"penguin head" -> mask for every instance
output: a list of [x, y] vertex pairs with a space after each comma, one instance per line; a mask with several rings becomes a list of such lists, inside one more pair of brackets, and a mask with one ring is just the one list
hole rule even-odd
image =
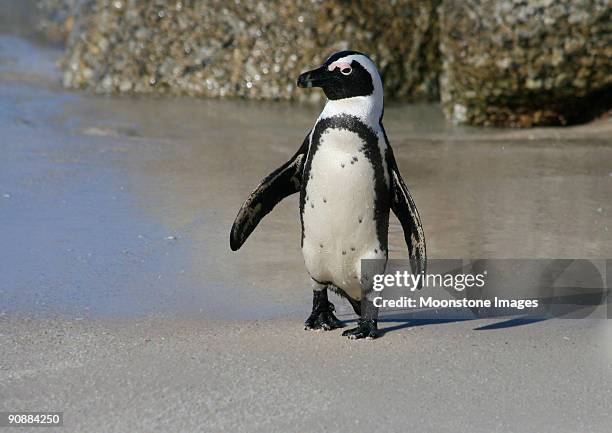
[[303, 88], [318, 87], [322, 88], [325, 94], [330, 101], [359, 97], [371, 98], [382, 101], [382, 81], [375, 65], [371, 59], [366, 55], [356, 51], [341, 51], [331, 55], [321, 67], [301, 74], [297, 81], [297, 86]]

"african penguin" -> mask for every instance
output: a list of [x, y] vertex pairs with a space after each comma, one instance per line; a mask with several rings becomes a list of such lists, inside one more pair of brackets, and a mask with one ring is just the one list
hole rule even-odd
[[[296, 192], [300, 193], [300, 207], [303, 257], [313, 285], [313, 309], [305, 324], [306, 329], [329, 330], [344, 326], [334, 315], [334, 305], [327, 299], [327, 288], [345, 297], [359, 316], [357, 327], [344, 331], [343, 335], [352, 338], [376, 338], [378, 309], [371, 303], [372, 274], [384, 272], [388, 256], [388, 230], [390, 209], [398, 217], [403, 229], [413, 273], [425, 273], [426, 253], [424, 234], [416, 206], [400, 174], [382, 123], [384, 107], [382, 81], [375, 65], [369, 57], [356, 51], [343, 51], [334, 54], [320, 67], [300, 75], [296, 84], [301, 88], [321, 87], [327, 98], [326, 105], [298, 151], [292, 158], [265, 178], [251, 194], [239, 211], [230, 234], [231, 250], [239, 249], [261, 220], [282, 199]], [[368, 270], [362, 275], [361, 264], [363, 259], [379, 259]]]

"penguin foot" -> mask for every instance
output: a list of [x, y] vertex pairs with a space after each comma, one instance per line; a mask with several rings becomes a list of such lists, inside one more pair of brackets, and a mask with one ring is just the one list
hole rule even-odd
[[326, 331], [327, 331], [343, 327], [342, 322], [332, 313], [335, 309], [334, 305], [328, 302], [327, 308], [323, 310], [316, 310], [312, 312], [310, 316], [306, 319], [305, 324], [305, 330], [316, 330], [320, 329]]
[[359, 319], [357, 327], [349, 329], [343, 332], [342, 335], [347, 337], [350, 339], [374, 339], [378, 337], [377, 323], [375, 320], [371, 320]]

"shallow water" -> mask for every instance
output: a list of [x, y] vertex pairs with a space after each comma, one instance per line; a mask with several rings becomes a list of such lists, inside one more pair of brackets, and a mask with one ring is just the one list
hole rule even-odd
[[[0, 314], [60, 314], [72, 317], [179, 314], [229, 318], [271, 317], [308, 312], [311, 293], [299, 246], [300, 238], [297, 195], [283, 201], [260, 225], [239, 253], [229, 251], [229, 231], [237, 210], [260, 179], [293, 155], [316, 118], [319, 108], [281, 103], [153, 98], [111, 98], [64, 91], [56, 64], [60, 52], [9, 35], [0, 37], [0, 125], [2, 129], [0, 171]], [[445, 122], [437, 105], [391, 105], [386, 108], [385, 125], [401, 169], [421, 213], [431, 257], [494, 258], [577, 257], [612, 258], [612, 121], [602, 121], [574, 128], [514, 131], [452, 127]], [[393, 258], [406, 257], [401, 227], [393, 219], [390, 241]], [[340, 313], [349, 312], [343, 304]]]

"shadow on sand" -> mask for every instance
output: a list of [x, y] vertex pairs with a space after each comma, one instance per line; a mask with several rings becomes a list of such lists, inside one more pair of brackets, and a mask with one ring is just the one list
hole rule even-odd
[[[384, 336], [385, 334], [407, 328], [426, 326], [478, 320], [484, 319], [482, 317], [462, 318], [458, 317], [452, 318], [419, 318], [409, 317], [405, 315], [391, 315], [379, 318], [379, 324], [394, 323], [394, 325], [380, 328], [380, 336]], [[485, 325], [474, 328], [475, 331], [494, 330], [527, 325], [547, 320], [551, 317], [535, 317], [521, 316], [508, 318], [499, 322]]]
[[[397, 331], [408, 328], [455, 323], [485, 319], [482, 317], [467, 317], [463, 318], [459, 317], [449, 318], [419, 318], [412, 315], [399, 314], [397, 315], [386, 315], [379, 318], [379, 338], [387, 334], [387, 333]], [[521, 316], [517, 317], [504, 318], [502, 321], [477, 327], [473, 329], [477, 331], [495, 330], [528, 325], [548, 320], [552, 317], [541, 317]], [[345, 326], [358, 322], [355, 317], [350, 319], [343, 319], [342, 322]], [[388, 323], [394, 323], [390, 326], [384, 326]]]
[[[486, 331], [504, 329], [533, 324], [553, 318], [576, 319], [586, 318], [597, 319], [612, 319], [612, 297], [607, 290], [602, 288], [588, 289], [571, 287], [575, 291], [582, 290], [584, 293], [538, 299], [543, 307], [537, 313], [518, 315], [493, 310], [461, 309], [448, 311], [439, 309], [435, 310], [422, 310], [418, 311], [402, 310], [394, 314], [382, 312], [378, 320], [379, 326], [388, 323], [393, 325], [379, 328], [379, 335], [383, 336], [388, 333], [408, 328], [487, 319], [500, 321], [475, 327], [474, 331]], [[342, 319], [344, 325], [356, 322], [356, 318]]]

